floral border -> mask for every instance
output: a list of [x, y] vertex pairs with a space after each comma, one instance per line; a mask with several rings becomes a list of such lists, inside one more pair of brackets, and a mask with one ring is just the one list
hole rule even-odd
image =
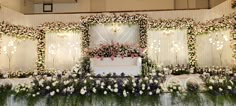
[[130, 15], [126, 14], [120, 14], [118, 15], [114, 14], [110, 16], [102, 14], [98, 15], [93, 15], [89, 16], [81, 17], [81, 29], [83, 34], [82, 39], [82, 51], [87, 48], [89, 47], [90, 40], [90, 36], [89, 31], [90, 26], [97, 24], [102, 24], [113, 23], [121, 23], [134, 24], [138, 24], [139, 26], [139, 37], [140, 35], [139, 46], [142, 48], [146, 48], [147, 46], [147, 24], [148, 20], [147, 19], [147, 15], [141, 14]]
[[13, 25], [8, 23], [4, 21], [0, 22], [0, 35], [4, 35], [14, 37], [21, 39], [24, 39], [37, 40], [38, 44], [37, 45], [37, 58], [38, 58], [36, 63], [37, 67], [37, 70], [42, 71], [44, 68], [44, 53], [45, 55], [43, 44], [44, 35], [43, 31], [39, 30], [37, 30], [31, 27], [27, 27], [19, 25]]
[[152, 19], [149, 19], [148, 24], [148, 28], [152, 30], [160, 30], [177, 29], [187, 29], [187, 35], [188, 39], [187, 44], [188, 44], [189, 64], [191, 67], [195, 67], [196, 63], [196, 47], [195, 49], [196, 38], [193, 32], [193, 26], [195, 25], [195, 21], [191, 18], [178, 18], [176, 19], [166, 19], [168, 20], [160, 19], [156, 20]]
[[194, 26], [193, 33], [195, 35], [200, 35], [207, 34], [213, 32], [225, 30], [231, 30], [231, 37], [230, 42], [231, 40], [231, 46], [233, 49], [233, 63], [235, 68], [236, 64], [236, 43], [235, 45], [236, 39], [236, 12], [233, 13], [227, 16], [223, 16], [219, 18], [216, 18], [212, 20], [207, 21], [204, 23], [199, 23]]

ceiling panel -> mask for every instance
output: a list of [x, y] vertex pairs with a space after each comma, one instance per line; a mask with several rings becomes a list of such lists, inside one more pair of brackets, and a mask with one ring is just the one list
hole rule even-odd
[[29, 0], [31, 1], [35, 3], [35, 4], [48, 3], [75, 3], [78, 1], [76, 0]]

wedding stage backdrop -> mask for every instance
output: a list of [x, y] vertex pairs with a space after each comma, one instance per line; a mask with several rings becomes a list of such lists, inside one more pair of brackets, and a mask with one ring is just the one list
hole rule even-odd
[[187, 34], [186, 30], [171, 30], [155, 31], [149, 30], [148, 33], [148, 55], [151, 59], [155, 61], [156, 64], [165, 65], [163, 66], [170, 65], [176, 65], [178, 64], [183, 65], [181, 64], [187, 65], [188, 63], [188, 51], [187, 38]]
[[13, 37], [3, 36], [2, 35], [1, 48], [0, 58], [1, 60], [0, 69], [5, 72], [14, 71], [29, 71], [36, 70], [36, 66], [35, 64], [37, 60], [37, 42], [32, 40], [24, 39], [18, 39]]
[[230, 35], [230, 31], [228, 30], [224, 31], [220, 31], [214, 32], [208, 34], [200, 35], [202, 36], [197, 36], [197, 55], [198, 65], [202, 67], [209, 66], [226, 66], [231, 67], [233, 66], [233, 62], [232, 55], [233, 57], [232, 44]]
[[81, 33], [75, 32], [58, 32], [52, 33], [54, 32], [49, 32], [47, 33], [46, 34], [46, 67], [49, 68], [61, 70], [67, 70], [74, 66], [77, 61], [78, 61], [81, 55]]

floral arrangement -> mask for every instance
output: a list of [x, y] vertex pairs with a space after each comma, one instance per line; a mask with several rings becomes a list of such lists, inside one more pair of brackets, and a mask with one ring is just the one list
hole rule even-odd
[[58, 22], [48, 22], [44, 23], [38, 26], [37, 28], [44, 31], [45, 32], [60, 32], [67, 31], [65, 32], [69, 31], [78, 32], [80, 31], [80, 23], [72, 22], [68, 23]]
[[207, 67], [197, 67], [195, 71], [195, 73], [204, 74], [209, 74], [209, 76], [217, 75], [221, 75], [232, 76], [233, 74], [234, 73], [232, 68], [228, 67], [223, 67], [215, 66], [209, 67], [205, 66]]
[[3, 21], [1, 22], [0, 23], [0, 36], [5, 35], [18, 38], [19, 39], [26, 39], [37, 40], [38, 42], [37, 47], [37, 51], [38, 59], [36, 65], [37, 65], [37, 69], [40, 71], [42, 71], [44, 69], [44, 65], [45, 51], [44, 52], [45, 47], [43, 46], [45, 46], [44, 39], [44, 32], [40, 30], [32, 28], [33, 27], [27, 27], [19, 25], [12, 25], [4, 21]]
[[216, 95], [223, 94], [236, 94], [236, 84], [235, 86], [236, 80], [236, 76], [232, 76], [232, 77], [229, 76], [215, 75], [213, 76], [204, 77], [204, 79], [203, 79], [205, 82], [207, 88], [209, 92]]
[[96, 48], [89, 48], [89, 49], [85, 51], [86, 56], [91, 57], [89, 58], [94, 58], [94, 57], [98, 58], [102, 60], [105, 57], [110, 57], [113, 61], [114, 57], [122, 57], [120, 58], [129, 57], [142, 57], [143, 55], [143, 49], [139, 49], [138, 47], [133, 47], [129, 45], [116, 43], [112, 42], [111, 44], [100, 44], [100, 46]]
[[142, 48], [146, 48], [147, 46], [147, 26], [148, 22], [147, 17], [146, 15], [137, 14], [133, 15], [125, 14], [120, 14], [118, 15], [114, 14], [110, 16], [102, 14], [98, 15], [84, 16], [81, 17], [81, 29], [83, 34], [82, 41], [82, 50], [89, 47], [90, 37], [89, 31], [89, 27], [92, 25], [99, 24], [118, 23], [127, 24], [138, 24], [139, 26], [139, 39], [140, 37], [139, 46]]
[[169, 85], [167, 87], [168, 91], [172, 93], [180, 93], [184, 90], [183, 89], [179, 83], [175, 82], [173, 82], [169, 83]]

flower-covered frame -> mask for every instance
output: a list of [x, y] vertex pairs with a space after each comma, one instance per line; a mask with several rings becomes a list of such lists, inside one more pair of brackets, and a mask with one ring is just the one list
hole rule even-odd
[[40, 71], [44, 70], [44, 59], [45, 61], [44, 56], [45, 53], [44, 48], [45, 44], [44, 43], [44, 35], [43, 31], [35, 29], [31, 27], [27, 27], [19, 25], [13, 25], [8, 23], [4, 21], [3, 21], [1, 22], [0, 23], [0, 37], [2, 37], [4, 35], [17, 38], [20, 39], [28, 39], [32, 40], [37, 41], [37, 63], [36, 61], [37, 70]]

